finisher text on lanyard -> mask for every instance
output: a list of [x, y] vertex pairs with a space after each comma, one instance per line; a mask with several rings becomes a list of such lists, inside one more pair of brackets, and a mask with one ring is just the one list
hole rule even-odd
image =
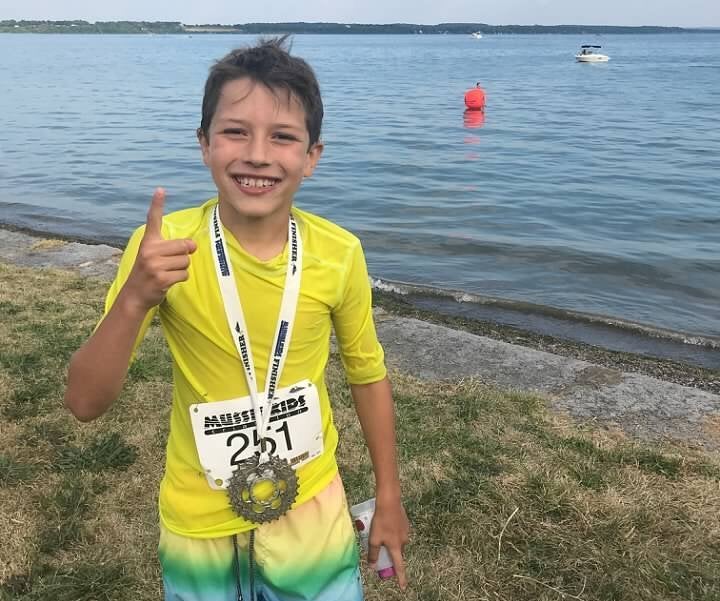
[[271, 350], [266, 378], [266, 388], [263, 395], [259, 395], [248, 333], [219, 216], [218, 204], [211, 214], [209, 226], [212, 251], [215, 257], [216, 272], [230, 330], [242, 364], [250, 395], [256, 420], [261, 452], [239, 463], [228, 483], [227, 488], [232, 508], [239, 516], [256, 523], [272, 521], [287, 512], [297, 496], [297, 476], [287, 460], [279, 457], [269, 450], [264, 434], [271, 428], [269, 424], [273, 399], [287, 355], [299, 297], [302, 268], [302, 242], [295, 219], [290, 214], [288, 226], [288, 263], [278, 322]]

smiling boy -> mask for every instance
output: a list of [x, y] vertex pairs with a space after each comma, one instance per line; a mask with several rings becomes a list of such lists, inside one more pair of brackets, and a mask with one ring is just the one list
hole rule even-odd
[[165, 471], [160, 488], [160, 553], [166, 601], [290, 600], [351, 601], [362, 598], [357, 549], [334, 453], [338, 439], [324, 377], [333, 328], [375, 472], [377, 506], [370, 536], [370, 564], [384, 544], [394, 561], [400, 587], [407, 586], [402, 551], [410, 530], [401, 500], [396, 454], [393, 402], [382, 351], [373, 324], [367, 268], [360, 243], [352, 234], [324, 219], [293, 207], [293, 198], [303, 179], [312, 175], [324, 148], [319, 137], [324, 110], [316, 78], [306, 62], [287, 53], [282, 38], [231, 52], [212, 67], [206, 85], [198, 136], [204, 161], [216, 185], [219, 196], [200, 206], [163, 216], [164, 190], [154, 193], [145, 225], [132, 235], [107, 298], [105, 315], [90, 339], [72, 356], [65, 402], [76, 417], [86, 422], [103, 414], [119, 396], [130, 362], [154, 315], [159, 314], [173, 360], [173, 398]]

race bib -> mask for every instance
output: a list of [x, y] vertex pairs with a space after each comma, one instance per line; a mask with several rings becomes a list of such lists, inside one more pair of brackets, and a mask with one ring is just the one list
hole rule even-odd
[[[251, 396], [223, 401], [199, 403], [190, 406], [191, 423], [201, 465], [212, 489], [225, 489], [236, 465], [260, 451], [260, 437], [258, 433]], [[323, 453], [322, 425], [317, 387], [308, 379], [291, 386], [277, 390], [270, 409], [269, 429], [265, 432], [269, 452], [287, 460], [295, 470]]]

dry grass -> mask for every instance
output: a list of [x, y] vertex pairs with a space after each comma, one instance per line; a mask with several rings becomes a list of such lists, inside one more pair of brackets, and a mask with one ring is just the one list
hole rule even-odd
[[[390, 584], [367, 574], [368, 599], [450, 600], [682, 600], [716, 601], [720, 595], [720, 456], [679, 446], [652, 446], [638, 443], [612, 432], [579, 427], [560, 416], [546, 414], [540, 399], [518, 392], [499, 392], [474, 381], [423, 383], [402, 374], [394, 374], [404, 492], [414, 532], [407, 556], [412, 588], [403, 596]], [[0, 599], [77, 601], [106, 600], [151, 601], [162, 597], [156, 554], [157, 520], [155, 504], [167, 427], [169, 401], [169, 363], [157, 328], [151, 332], [119, 403], [107, 415], [90, 425], [78, 425], [63, 410], [61, 401], [64, 372], [69, 355], [88, 336], [101, 310], [104, 285], [59, 272], [26, 270], [0, 265], [0, 507]], [[341, 437], [339, 459], [351, 503], [372, 495], [372, 472], [337, 360], [327, 370]]]

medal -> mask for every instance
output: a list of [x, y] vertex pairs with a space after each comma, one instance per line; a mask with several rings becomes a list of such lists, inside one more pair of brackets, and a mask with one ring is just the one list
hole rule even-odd
[[297, 497], [298, 485], [297, 475], [288, 461], [267, 450], [264, 437], [266, 431], [270, 429], [269, 423], [272, 404], [287, 354], [299, 296], [302, 267], [302, 244], [297, 225], [291, 213], [288, 224], [288, 260], [279, 318], [271, 350], [266, 376], [266, 385], [261, 406], [248, 333], [219, 217], [219, 206], [215, 205], [209, 220], [210, 245], [215, 258], [216, 273], [229, 327], [245, 376], [253, 406], [260, 449], [255, 455], [238, 463], [227, 484], [230, 505], [237, 515], [255, 523], [264, 523], [277, 519], [288, 511]]
[[265, 463], [260, 463], [260, 454], [256, 452], [254, 456], [239, 463], [230, 479], [227, 489], [232, 508], [240, 516], [251, 522], [262, 523], [273, 521], [287, 512], [297, 497], [297, 476], [288, 461], [271, 454]]

